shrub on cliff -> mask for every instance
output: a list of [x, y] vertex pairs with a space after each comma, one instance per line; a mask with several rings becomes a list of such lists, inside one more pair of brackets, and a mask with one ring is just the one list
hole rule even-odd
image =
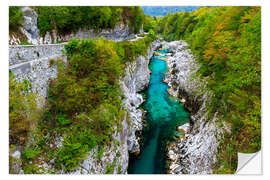
[[21, 7], [17, 6], [10, 6], [9, 9], [9, 29], [10, 31], [14, 31], [18, 30], [19, 27], [22, 26], [23, 20], [23, 13], [21, 9]]
[[116, 43], [116, 50], [119, 56], [121, 57], [122, 63], [133, 61], [139, 56], [141, 55], [145, 56], [147, 54], [147, 50], [151, 43], [155, 38], [151, 34], [142, 39], [141, 39], [135, 42], [125, 41], [124, 41], [120, 43]]
[[9, 79], [9, 140], [10, 144], [20, 145], [24, 145], [27, 140], [28, 136], [30, 132], [37, 124], [37, 118], [39, 118], [40, 113], [36, 103], [37, 98], [36, 94], [32, 93], [29, 88], [30, 88], [30, 86], [27, 80], [25, 80], [21, 82], [16, 81], [14, 75], [10, 72]]

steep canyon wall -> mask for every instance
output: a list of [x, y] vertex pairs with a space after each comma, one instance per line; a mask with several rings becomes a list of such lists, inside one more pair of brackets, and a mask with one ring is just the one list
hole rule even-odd
[[206, 88], [207, 80], [196, 75], [197, 70], [199, 69], [199, 65], [185, 41], [174, 41], [169, 43], [164, 43], [164, 48], [169, 50], [171, 54], [167, 62], [169, 73], [166, 75], [165, 80], [171, 88], [167, 91], [173, 96], [178, 97], [185, 107], [191, 114], [189, 123], [177, 128], [185, 130], [185, 137], [179, 139], [176, 143], [172, 143], [168, 148], [168, 156], [170, 161], [169, 165], [169, 173], [176, 174], [211, 174], [213, 171], [213, 167], [217, 160], [217, 153], [219, 144], [223, 136], [224, 132], [229, 131], [230, 128], [226, 126], [226, 124], [218, 122], [219, 118], [216, 112], [213, 118], [209, 116], [206, 106], [210, 103], [212, 94]]

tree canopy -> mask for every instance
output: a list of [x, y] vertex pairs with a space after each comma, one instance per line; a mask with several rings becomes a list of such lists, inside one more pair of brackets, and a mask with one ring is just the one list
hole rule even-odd
[[81, 28], [91, 28], [97, 30], [106, 29], [110, 29], [114, 28], [116, 24], [121, 23], [127, 24], [131, 29], [134, 33], [138, 33], [144, 22], [144, 18], [145, 16], [141, 8], [137, 6], [127, 7], [105, 6], [38, 6], [34, 8], [38, 14], [38, 27], [40, 30], [41, 36], [45, 35], [46, 31], [50, 31], [54, 29], [61, 34], [65, 34], [78, 31]]

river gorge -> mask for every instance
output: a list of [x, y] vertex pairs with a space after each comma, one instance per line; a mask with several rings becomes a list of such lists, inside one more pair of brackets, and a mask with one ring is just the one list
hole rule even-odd
[[184, 110], [183, 106], [179, 102], [179, 100], [169, 95], [167, 91], [168, 85], [163, 82], [165, 75], [168, 71], [166, 63], [167, 53], [167, 49], [162, 51], [156, 51], [159, 56], [152, 57], [149, 66], [151, 73], [149, 87], [142, 93], [145, 98], [145, 102], [141, 107], [147, 112], [145, 116], [146, 120], [146, 126], [143, 130], [142, 134], [143, 136], [143, 140], [141, 148], [141, 153], [137, 156], [131, 160], [129, 167], [129, 173], [134, 174], [161, 174], [165, 173], [166, 156], [165, 152], [167, 141], [176, 135], [181, 135], [180, 133], [176, 134], [176, 127], [185, 123], [188, 122], [188, 113]]
[[[221, 137], [222, 129], [218, 129], [215, 124], [216, 118], [211, 121], [207, 122], [207, 112], [205, 105], [211, 96], [207, 92], [199, 91], [203, 84], [201, 79], [192, 79], [198, 67], [186, 42], [180, 41], [167, 42], [156, 40], [151, 43], [146, 56], [140, 56], [134, 61], [126, 64], [125, 72], [125, 76], [120, 79], [121, 91], [125, 97], [123, 103], [128, 112], [131, 122], [127, 122], [127, 118], [122, 122], [123, 128], [120, 133], [116, 133], [113, 137], [116, 141], [123, 142], [120, 144], [114, 144], [105, 148], [102, 159], [96, 159], [94, 155], [98, 153], [98, 148], [93, 148], [85, 159], [79, 162], [79, 167], [74, 170], [71, 174], [91, 174], [106, 173], [107, 165], [115, 163], [116, 167], [122, 167], [121, 173], [136, 174], [161, 174], [170, 173], [174, 174], [199, 173], [203, 174], [212, 172], [212, 164], [216, 162], [216, 158], [215, 154], [217, 150], [219, 140], [216, 139]], [[25, 72], [22, 68], [16, 71], [12, 69], [17, 76], [29, 79], [34, 88], [39, 86], [40, 82], [47, 81], [48, 77], [32, 81], [34, 75], [43, 74], [44, 69], [51, 69], [47, 58], [46, 61], [47, 65], [39, 64], [31, 64], [33, 70]], [[43, 162], [41, 167], [48, 170], [53, 169], [57, 172], [50, 163]], [[61, 141], [55, 139], [56, 143], [61, 147]], [[205, 164], [203, 166], [193, 162], [199, 162]], [[54, 46], [46, 46], [46, 48], [54, 48]], [[120, 172], [115, 168], [114, 173]], [[46, 62], [42, 59], [37, 61]], [[117, 154], [122, 155], [117, 158]], [[203, 158], [206, 156], [210, 158]]]
[[[236, 172], [238, 152], [248, 153], [257, 152], [260, 148], [261, 91], [260, 46], [260, 7], [203, 7], [191, 12], [183, 12], [172, 14], [159, 18], [145, 16], [140, 7], [51, 7], [10, 7], [9, 60], [9, 170], [10, 174], [231, 174]], [[109, 11], [113, 15], [94, 17], [87, 14], [101, 14]], [[21, 23], [17, 24], [15, 13], [21, 16]], [[242, 12], [238, 16], [235, 20], [235, 12]], [[74, 12], [79, 12], [74, 19]], [[235, 23], [237, 26], [228, 26]]]
[[[147, 52], [147, 56], [140, 56], [134, 61], [126, 64], [125, 76], [120, 79], [121, 90], [125, 97], [123, 102], [130, 118], [132, 122], [128, 123], [127, 117], [122, 123], [124, 129], [119, 133], [117, 133], [112, 137], [123, 144], [114, 144], [105, 148], [102, 159], [96, 159], [94, 155], [98, 153], [98, 148], [93, 148], [85, 159], [79, 162], [79, 167], [74, 170], [71, 174], [91, 174], [106, 173], [107, 165], [115, 163], [115, 167], [122, 167], [121, 173], [136, 174], [157, 174], [174, 173], [178, 174], [195, 173], [212, 173], [212, 164], [217, 161], [215, 154], [217, 150], [218, 142], [215, 135], [217, 131], [220, 138], [222, 133], [222, 129], [217, 129], [215, 125], [216, 118], [212, 121], [206, 122], [207, 116], [205, 106], [210, 96], [205, 92], [201, 92], [194, 96], [195, 92], [199, 92], [199, 88], [203, 84], [200, 79], [192, 79], [198, 67], [186, 42], [180, 41], [168, 42], [156, 40], [152, 42]], [[12, 69], [17, 75], [29, 79], [34, 88], [40, 86], [41, 82], [47, 82], [48, 77], [32, 81], [34, 75], [43, 74], [44, 69], [50, 70], [49, 62], [45, 62], [49, 65], [38, 64], [30, 64], [33, 66], [31, 71], [24, 72], [22, 68], [16, 71]], [[50, 163], [43, 162], [41, 167], [49, 170], [53, 169], [56, 171]], [[55, 139], [56, 143], [62, 146], [61, 141]], [[204, 164], [204, 166], [200, 166], [197, 161]], [[54, 46], [46, 46], [46, 48], [54, 48]], [[36, 62], [41, 62], [45, 61], [42, 59]], [[117, 158], [117, 153], [122, 155]], [[203, 128], [203, 126], [208, 126], [208, 128]], [[114, 173], [118, 170], [115, 168]], [[210, 158], [203, 158], [207, 156]]]

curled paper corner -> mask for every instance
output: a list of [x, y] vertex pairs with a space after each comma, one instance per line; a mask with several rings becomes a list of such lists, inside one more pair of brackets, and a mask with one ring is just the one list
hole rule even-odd
[[236, 174], [243, 175], [260, 175], [262, 174], [261, 155], [261, 151], [259, 151], [255, 153], [246, 154], [248, 153], [238, 153], [238, 165], [237, 169]]

